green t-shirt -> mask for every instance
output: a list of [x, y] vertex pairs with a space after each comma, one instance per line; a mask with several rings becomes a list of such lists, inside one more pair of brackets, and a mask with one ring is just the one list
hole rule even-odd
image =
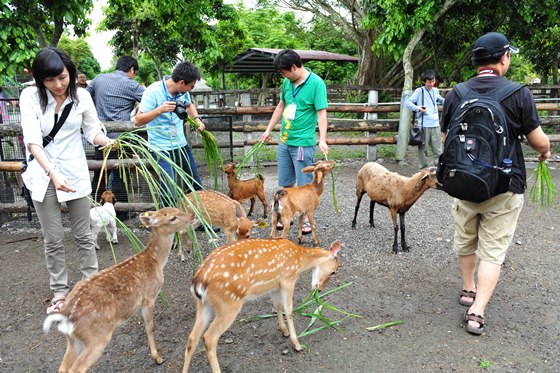
[[[312, 146], [316, 145], [316, 129], [318, 121], [317, 111], [328, 108], [326, 86], [323, 80], [318, 76], [307, 69], [310, 73], [307, 79], [303, 83], [296, 87], [288, 78], [284, 79], [282, 86], [280, 99], [285, 103], [286, 108], [282, 117], [282, 125], [279, 140], [288, 145], [293, 146]], [[296, 114], [294, 120], [287, 120], [286, 113], [288, 106], [295, 102], [296, 106]]]

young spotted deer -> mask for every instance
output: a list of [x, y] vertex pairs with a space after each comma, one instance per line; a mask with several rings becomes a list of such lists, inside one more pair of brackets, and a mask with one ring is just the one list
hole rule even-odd
[[[221, 193], [211, 190], [200, 190], [195, 193], [188, 194], [186, 198], [190, 201], [191, 205], [186, 201], [182, 204], [181, 208], [188, 213], [192, 213], [192, 206], [200, 211], [201, 216], [211, 225], [223, 228], [229, 244], [237, 240], [249, 238], [252, 230], [256, 225], [254, 221], [247, 219], [245, 211], [242, 205], [237, 201]], [[181, 260], [184, 261], [185, 257], [182, 246], [179, 246]], [[193, 243], [187, 242], [187, 246], [190, 248]]]
[[86, 372], [98, 359], [109, 342], [115, 327], [131, 317], [137, 310], [141, 309], [149, 344], [151, 357], [160, 365], [163, 361], [157, 351], [154, 338], [153, 310], [155, 301], [164, 281], [163, 270], [168, 258], [175, 233], [183, 230], [197, 221], [191, 221], [191, 217], [178, 209], [167, 207], [154, 212], [147, 212], [139, 217], [144, 225], [151, 227], [151, 233], [148, 243], [143, 251], [84, 280], [77, 283], [66, 299], [59, 313], [50, 314], [44, 322], [43, 331], [48, 332], [53, 323], [58, 323], [58, 329], [67, 336], [67, 349], [58, 372]]
[[[341, 247], [340, 241], [335, 241], [328, 250], [317, 248], [304, 248], [286, 239], [247, 239], [224, 246], [215, 250], [205, 259], [192, 280], [191, 291], [197, 302], [197, 317], [186, 347], [183, 373], [187, 372], [193, 354], [203, 333], [205, 346], [213, 373], [220, 372], [216, 349], [219, 337], [230, 327], [246, 301], [260, 295], [270, 293], [278, 316], [279, 327], [284, 336], [289, 336], [294, 347], [298, 352], [302, 348], [297, 338], [292, 316], [293, 306], [293, 294], [295, 283], [302, 272], [313, 268], [312, 288], [322, 290], [332, 275], [337, 271], [339, 264], [338, 253]], [[286, 314], [288, 328], [285, 323], [282, 311]]]

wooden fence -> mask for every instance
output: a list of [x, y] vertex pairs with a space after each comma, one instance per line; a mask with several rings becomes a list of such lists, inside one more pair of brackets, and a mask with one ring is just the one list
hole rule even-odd
[[[359, 145], [368, 147], [367, 155], [369, 159], [376, 159], [376, 145], [391, 144], [397, 144], [397, 135], [382, 136], [376, 135], [380, 132], [387, 133], [394, 133], [398, 131], [399, 119], [377, 119], [378, 114], [395, 113], [400, 112], [400, 104], [377, 104], [375, 94], [370, 95], [370, 104], [349, 104], [333, 103], [329, 105], [328, 112], [346, 114], [364, 114], [365, 119], [343, 119], [331, 114], [328, 120], [328, 129], [329, 135], [327, 141], [328, 145]], [[222, 141], [218, 145], [223, 148], [232, 148], [248, 147], [258, 142], [259, 138], [251, 138], [251, 133], [263, 133], [269, 120], [253, 120], [252, 116], [270, 116], [274, 110], [275, 106], [242, 106], [236, 107], [199, 108], [197, 112], [208, 118], [222, 118], [222, 120], [208, 120], [207, 129], [213, 132], [230, 132], [230, 142]], [[108, 132], [126, 132], [135, 129], [133, 122], [105, 122]], [[18, 136], [21, 132], [21, 127], [19, 123], [0, 125], [0, 137]], [[16, 172], [22, 170], [22, 161], [0, 161], [0, 171]], [[22, 203], [0, 203], [0, 212], [22, 212], [28, 208]], [[125, 204], [119, 203], [115, 208], [120, 211], [140, 211], [146, 207], [145, 203], [138, 204], [134, 203]], [[537, 110], [547, 112], [560, 111], [560, 101], [551, 103], [537, 103]], [[541, 119], [544, 126], [560, 126], [560, 117], [552, 116], [546, 116]], [[342, 137], [338, 135], [345, 132], [364, 132], [364, 137], [358, 138]], [[100, 170], [102, 161], [88, 160], [88, 167], [92, 170]], [[244, 140], [231, 141], [233, 132], [246, 134]], [[552, 142], [560, 142], [560, 134], [548, 135]], [[119, 167], [119, 163], [111, 160], [108, 164], [109, 169]], [[276, 145], [277, 140], [271, 140], [269, 144]], [[276, 124], [275, 131], [280, 130], [280, 124]], [[193, 148], [201, 147], [201, 144], [193, 144]], [[240, 116], [241, 120], [232, 120]]]

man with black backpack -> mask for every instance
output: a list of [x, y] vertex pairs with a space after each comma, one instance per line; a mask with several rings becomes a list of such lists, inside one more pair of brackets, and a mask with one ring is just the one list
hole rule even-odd
[[[508, 247], [512, 240], [523, 203], [526, 186], [526, 170], [520, 141], [524, 135], [530, 146], [539, 153], [538, 160], [544, 160], [550, 158], [550, 141], [542, 130], [533, 97], [528, 88], [511, 82], [503, 77], [509, 68], [511, 55], [520, 51], [511, 45], [505, 36], [493, 31], [481, 37], [473, 44], [472, 61], [477, 70], [477, 76], [457, 86], [447, 94], [444, 107], [442, 131], [444, 135], [445, 143], [438, 170], [438, 179], [446, 192], [455, 197], [452, 209], [455, 226], [454, 249], [458, 256], [463, 280], [463, 288], [459, 300], [460, 304], [469, 307], [465, 313], [466, 330], [473, 334], [483, 334], [485, 326], [485, 309], [498, 281]], [[477, 270], [477, 282], [474, 276]]]

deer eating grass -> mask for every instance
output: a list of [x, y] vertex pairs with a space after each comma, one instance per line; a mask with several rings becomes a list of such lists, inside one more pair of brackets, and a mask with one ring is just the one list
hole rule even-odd
[[[190, 201], [190, 205], [187, 201], [182, 202], [181, 209], [193, 215], [193, 207], [199, 211], [204, 220], [210, 225], [223, 228], [229, 244], [237, 240], [249, 238], [253, 229], [256, 225], [254, 221], [247, 219], [245, 211], [242, 205], [237, 201], [219, 192], [211, 190], [200, 190], [189, 194], [185, 197]], [[179, 247], [182, 262], [186, 259], [181, 245]], [[187, 239], [187, 247], [191, 250], [192, 243]]]
[[143, 224], [151, 228], [151, 234], [148, 243], [143, 251], [84, 280], [77, 283], [66, 299], [59, 313], [50, 314], [44, 322], [43, 329], [47, 333], [53, 323], [58, 323], [58, 328], [67, 338], [67, 349], [58, 372], [86, 372], [98, 359], [109, 342], [116, 327], [131, 317], [137, 310], [141, 309], [149, 344], [151, 357], [160, 365], [163, 361], [157, 352], [154, 336], [153, 310], [155, 301], [164, 281], [163, 270], [168, 258], [175, 233], [184, 230], [191, 224], [195, 224], [187, 214], [175, 208], [167, 207], [154, 212], [147, 212], [139, 217]]
[[[340, 241], [335, 241], [328, 250], [317, 248], [304, 248], [286, 239], [248, 239], [229, 244], [215, 250], [205, 259], [192, 280], [191, 291], [197, 302], [197, 314], [195, 323], [187, 343], [183, 373], [187, 373], [192, 356], [203, 333], [205, 346], [213, 373], [221, 372], [217, 357], [217, 345], [219, 337], [230, 327], [246, 301], [261, 295], [270, 294], [278, 316], [279, 328], [283, 335], [290, 338], [296, 352], [301, 350], [293, 322], [293, 295], [295, 283], [302, 272], [313, 268], [312, 281], [312, 288], [322, 290], [339, 267], [338, 253], [341, 247]], [[282, 311], [286, 315], [288, 327], [286, 327]]]
[[296, 187], [288, 187], [278, 190], [273, 197], [273, 207], [271, 223], [271, 239], [276, 237], [277, 222], [281, 220], [283, 227], [282, 238], [287, 238], [291, 223], [295, 214], [299, 215], [298, 221], [299, 227], [298, 242], [302, 243], [303, 216], [306, 215], [309, 221], [311, 227], [313, 240], [315, 245], [319, 245], [314, 217], [314, 213], [320, 202], [320, 197], [324, 189], [324, 177], [331, 172], [335, 164], [334, 161], [318, 161], [312, 166], [307, 166], [301, 170], [306, 173], [314, 172], [312, 183]]

